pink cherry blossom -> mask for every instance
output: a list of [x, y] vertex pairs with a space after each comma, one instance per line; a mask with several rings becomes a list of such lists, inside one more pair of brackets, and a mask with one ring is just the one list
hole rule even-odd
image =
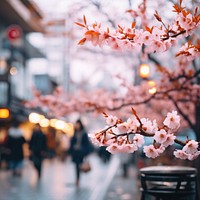
[[[139, 29], [134, 26], [132, 28], [124, 26], [123, 29], [120, 25], [116, 30], [110, 31], [109, 28], [106, 32], [102, 29], [100, 24], [95, 23], [91, 26], [86, 25], [86, 21], [84, 24], [79, 25], [83, 28], [84, 32], [84, 36], [79, 44], [84, 44], [86, 40], [91, 42], [95, 47], [96, 45], [100, 46], [103, 44], [105, 44], [116, 50], [140, 50], [142, 45], [145, 44], [145, 53], [159, 52], [163, 52], [167, 50], [171, 47], [175, 45], [175, 39], [178, 40], [179, 38], [186, 37], [189, 35], [193, 34], [198, 27], [199, 23], [199, 17], [195, 10], [193, 15], [187, 8], [183, 8], [181, 5], [175, 9], [176, 18], [168, 24], [164, 24], [164, 22], [160, 16], [158, 21], [162, 23], [162, 26], [155, 25], [150, 28], [147, 23], [147, 18], [146, 14], [145, 9], [141, 10], [138, 10], [136, 16], [140, 18], [141, 24], [144, 24], [143, 29]], [[138, 44], [140, 48], [135, 48], [134, 44]], [[130, 11], [131, 14], [136, 13], [135, 11]], [[186, 54], [184, 56], [190, 56], [192, 55]]]
[[148, 31], [144, 31], [142, 35], [142, 39], [144, 44], [147, 45], [151, 45], [153, 39], [153, 35]]
[[99, 30], [94, 30], [89, 32], [92, 32], [92, 34], [88, 34], [88, 30], [87, 32], [86, 30], [85, 37], [88, 41], [91, 41], [94, 46], [96, 46], [100, 44], [99, 38], [100, 34]]
[[140, 147], [144, 144], [145, 140], [144, 141], [144, 136], [140, 134], [135, 134], [133, 138], [134, 144], [135, 144], [139, 147]]
[[154, 54], [156, 52], [163, 52], [167, 50], [166, 44], [162, 41], [158, 40], [153, 40], [152, 43], [151, 48], [150, 46], [151, 50], [151, 53], [153, 50]]
[[188, 48], [188, 51], [190, 55], [188, 57], [187, 55], [187, 60], [190, 61], [194, 60], [195, 58], [200, 57], [200, 52], [198, 48], [194, 46], [190, 46], [192, 47]]
[[106, 120], [106, 123], [110, 126], [114, 126], [117, 122], [118, 118], [116, 117], [117, 116], [109, 115]]
[[142, 37], [143, 31], [142, 29], [136, 29], [135, 32], [134, 42], [141, 45], [142, 47], [143, 41]]
[[158, 125], [156, 120], [153, 120], [153, 130], [152, 131], [154, 132], [158, 130]]
[[107, 40], [107, 43], [112, 49], [117, 50], [121, 50], [120, 46], [118, 44], [118, 40], [117, 39], [113, 37], [109, 37]]
[[99, 133], [91, 134], [92, 133], [88, 134], [88, 135], [92, 143], [96, 145], [97, 146], [107, 146], [113, 143], [114, 143], [115, 139], [113, 137], [114, 135], [110, 132], [106, 133], [108, 134]]
[[150, 146], [145, 146], [144, 145], [143, 150], [145, 154], [148, 158], [156, 158], [159, 154], [157, 150], [153, 145], [148, 145]]
[[125, 122], [124, 123], [118, 124], [117, 127], [119, 131], [119, 132], [123, 133], [127, 133], [129, 130], [130, 132], [128, 124]]
[[120, 47], [122, 51], [132, 51], [133, 47], [132, 43], [128, 40], [127, 39], [125, 40], [117, 41], [118, 46]]
[[129, 129], [128, 132], [136, 132], [138, 127], [140, 126], [140, 124], [138, 120], [137, 120], [135, 116], [134, 116], [130, 118], [129, 117], [126, 123]]
[[108, 134], [103, 135], [103, 140], [101, 141], [103, 146], [107, 146], [115, 142], [116, 141], [113, 134], [110, 132], [106, 133]]
[[102, 146], [101, 139], [102, 138], [98, 138], [96, 134], [92, 133], [88, 134], [88, 135], [92, 143], [97, 146]]
[[166, 138], [165, 142], [164, 142], [161, 144], [165, 147], [167, 147], [174, 144], [174, 139], [175, 141], [176, 137], [174, 134], [167, 134], [167, 138]]
[[[198, 57], [200, 57], [200, 52], [198, 48], [198, 47], [188, 43], [188, 42], [180, 48], [179, 52], [185, 52], [187, 55], [186, 59], [188, 60], [186, 61], [191, 61]], [[184, 54], [180, 54], [180, 55], [182, 59], [185, 58]]]
[[193, 140], [190, 140], [190, 141], [186, 143], [187, 144], [183, 147], [183, 151], [184, 151], [189, 154], [190, 154], [194, 153], [198, 151], [198, 146], [199, 146], [197, 141]]
[[168, 40], [164, 41], [165, 44], [167, 49], [171, 48], [171, 47], [176, 45], [177, 44], [177, 40], [175, 38], [171, 38]]
[[137, 149], [136, 145], [132, 144], [127, 144], [119, 145], [116, 143], [114, 143], [112, 144], [106, 148], [106, 150], [113, 154], [122, 153], [132, 153], [137, 150]]
[[118, 135], [122, 134], [121, 133], [118, 128], [119, 127], [112, 127], [111, 129], [114, 134]]
[[166, 33], [160, 28], [155, 26], [154, 26], [152, 31], [152, 35], [153, 35], [155, 40], [160, 40], [160, 37]]
[[167, 116], [164, 121], [163, 124], [171, 129], [176, 130], [180, 127], [180, 116], [178, 116], [177, 111], [172, 111], [172, 112], [167, 114]]
[[156, 142], [161, 143], [161, 144], [165, 142], [167, 138], [167, 132], [163, 129], [160, 130], [155, 132], [154, 138]]
[[183, 13], [180, 13], [178, 16], [177, 20], [180, 26], [187, 31], [186, 37], [187, 36], [192, 33], [190, 32], [189, 31], [195, 28], [196, 24], [196, 23], [193, 22], [193, 17], [191, 13], [186, 14], [188, 15], [183, 15]]
[[189, 154], [188, 156], [188, 160], [193, 160], [197, 158], [198, 158], [199, 154], [200, 156], [200, 151], [198, 151], [192, 154]]
[[142, 118], [142, 120], [141, 118], [142, 128], [145, 132], [152, 133], [155, 128], [155, 125], [154, 127], [155, 123], [154, 125], [150, 120], [146, 118]]
[[175, 150], [174, 152], [174, 156], [177, 158], [183, 159], [184, 160], [188, 158], [188, 154], [186, 153], [184, 152], [186, 151], [180, 150]]
[[160, 147], [156, 149], [159, 155], [163, 153], [165, 151], [165, 147], [162, 145], [160, 145]]

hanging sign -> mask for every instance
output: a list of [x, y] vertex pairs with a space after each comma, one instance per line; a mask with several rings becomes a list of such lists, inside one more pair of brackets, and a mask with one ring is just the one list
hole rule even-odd
[[21, 45], [22, 41], [22, 30], [20, 26], [16, 25], [12, 25], [8, 27], [7, 30], [7, 38], [12, 45], [17, 46]]

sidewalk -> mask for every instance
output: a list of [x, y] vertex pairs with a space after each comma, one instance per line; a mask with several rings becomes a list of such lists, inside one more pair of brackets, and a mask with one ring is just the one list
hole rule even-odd
[[106, 194], [108, 188], [119, 166], [119, 160], [113, 156], [110, 162], [106, 164], [101, 162], [97, 155], [91, 155], [89, 159], [91, 163], [92, 167], [92, 171], [86, 174], [82, 174], [81, 178], [80, 187], [77, 188], [74, 183], [75, 181], [74, 167], [72, 162], [69, 160], [63, 163], [57, 159], [51, 160], [45, 160], [43, 168], [42, 177], [40, 181], [38, 181], [36, 174], [30, 161], [27, 161], [26, 160], [22, 178], [17, 177], [13, 177], [9, 171], [0, 171], [0, 200], [103, 200]]
[[140, 181], [138, 178], [138, 173], [136, 167], [132, 165], [133, 166], [130, 166], [128, 171], [128, 175], [125, 179], [122, 175], [122, 171], [121, 168], [119, 168], [114, 177], [107, 190], [107, 192], [104, 197], [104, 200], [140, 200], [141, 195], [140, 192], [139, 187], [140, 189]]

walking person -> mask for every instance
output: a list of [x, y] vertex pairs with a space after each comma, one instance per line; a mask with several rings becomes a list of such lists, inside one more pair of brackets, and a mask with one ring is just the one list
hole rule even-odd
[[82, 120], [77, 120], [75, 124], [75, 131], [73, 137], [71, 138], [69, 152], [73, 161], [75, 165], [76, 177], [76, 186], [79, 186], [80, 181], [80, 177], [81, 169], [80, 170], [81, 165], [83, 162], [85, 157], [89, 155], [93, 150], [93, 147], [91, 143], [90, 142], [85, 129], [81, 121]]
[[23, 150], [23, 146], [25, 143], [26, 142], [24, 136], [23, 138], [23, 133], [19, 126], [18, 122], [15, 121], [9, 129], [8, 131], [8, 135], [7, 139], [6, 146], [8, 150], [9, 167], [12, 171], [13, 176], [21, 176], [22, 172], [23, 163], [24, 155]]
[[70, 145], [70, 139], [68, 135], [62, 131], [60, 131], [59, 133], [58, 131], [57, 138], [57, 155], [62, 162], [63, 162], [67, 159], [69, 147]]
[[47, 149], [48, 157], [49, 158], [51, 159], [55, 157], [56, 145], [56, 133], [55, 129], [49, 126], [48, 129], [46, 136]]
[[33, 130], [31, 139], [29, 143], [30, 155], [30, 159], [33, 163], [38, 175], [39, 180], [41, 178], [41, 174], [43, 159], [47, 149], [46, 140], [46, 138], [44, 134], [41, 129], [39, 124], [36, 124]]

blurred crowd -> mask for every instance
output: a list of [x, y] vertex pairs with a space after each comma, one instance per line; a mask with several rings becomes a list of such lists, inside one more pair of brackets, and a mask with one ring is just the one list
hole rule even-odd
[[76, 175], [75, 183], [78, 187], [81, 172], [84, 171], [85, 172], [90, 170], [88, 164], [87, 157], [92, 153], [96, 153], [99, 157], [104, 163], [109, 162], [111, 155], [110, 153], [106, 151], [105, 147], [98, 148], [93, 146], [88, 137], [87, 132], [81, 120], [80, 119], [75, 122], [74, 127], [74, 132], [73, 136], [70, 136], [61, 130], [57, 130], [52, 127], [48, 127], [48, 129], [43, 129], [39, 124], [35, 124], [31, 130], [31, 134], [29, 138], [24, 137], [24, 131], [18, 122], [14, 121], [8, 129], [5, 137], [1, 138], [0, 143], [0, 170], [9, 170], [13, 176], [21, 176], [23, 171], [25, 159], [32, 164], [34, 170], [37, 172], [38, 180], [41, 178], [43, 161], [45, 159], [58, 159], [62, 162], [74, 162], [74, 172]]
[[5, 137], [1, 140], [0, 147], [0, 165], [2, 169], [7, 169], [12, 171], [13, 175], [17, 176], [21, 176], [21, 172], [23, 168], [23, 159], [29, 159], [33, 164], [38, 173], [38, 177], [42, 176], [41, 175], [42, 161], [46, 158], [52, 159], [56, 156], [63, 161], [67, 158], [67, 151], [69, 147], [70, 143], [70, 138], [65, 133], [61, 131], [56, 131], [53, 127], [49, 127], [47, 131], [42, 130], [42, 129], [38, 123], [33, 127], [31, 135], [29, 140], [25, 139], [22, 129], [20, 127], [20, 123], [14, 121], [9, 128]]

